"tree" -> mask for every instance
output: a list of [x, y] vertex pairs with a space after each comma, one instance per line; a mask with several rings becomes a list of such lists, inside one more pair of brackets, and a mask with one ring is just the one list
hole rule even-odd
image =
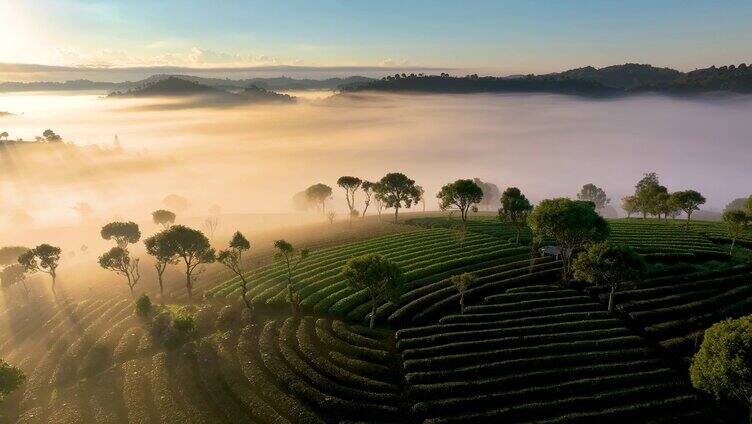
[[25, 280], [26, 276], [26, 269], [19, 263], [7, 266], [0, 271], [0, 285], [3, 287], [11, 287], [20, 283], [22, 286], [26, 297], [28, 298], [29, 290]]
[[699, 206], [705, 203], [706, 199], [699, 192], [692, 190], [688, 190], [684, 191], [679, 191], [671, 194], [671, 202], [679, 209], [683, 211], [687, 214], [687, 222], [686, 226], [688, 230], [691, 219], [691, 216], [694, 211], [699, 210]]
[[215, 251], [211, 247], [208, 238], [200, 231], [181, 225], [174, 225], [161, 233], [160, 242], [165, 244], [164, 251], [167, 255], [176, 257], [178, 260], [182, 260], [185, 265], [186, 285], [189, 299], [192, 301], [193, 278], [198, 266], [205, 264], [215, 262]]
[[99, 265], [103, 268], [112, 271], [125, 277], [132, 297], [135, 297], [134, 289], [140, 278], [140, 274], [138, 266], [139, 259], [131, 259], [128, 250], [119, 246], [112, 248], [107, 252], [100, 256], [98, 260]]
[[8, 395], [20, 387], [27, 378], [21, 370], [0, 359], [0, 402]]
[[322, 213], [326, 213], [326, 201], [332, 198], [332, 188], [322, 183], [318, 183], [309, 187], [305, 190], [306, 196], [309, 202], [316, 205], [318, 210], [322, 212]]
[[585, 252], [578, 255], [573, 264], [575, 278], [596, 286], [607, 285], [611, 288], [609, 296], [608, 311], [613, 313], [613, 305], [614, 295], [620, 285], [626, 282], [636, 282], [641, 278], [646, 269], [645, 261], [629, 247], [609, 242], [591, 243]]
[[653, 172], [644, 174], [644, 177], [635, 185], [635, 201], [636, 209], [643, 214], [643, 218], [646, 218], [648, 213], [655, 208], [655, 203], [659, 194], [662, 193], [667, 193], [667, 189], [660, 184], [657, 174]]
[[167, 265], [173, 265], [177, 263], [176, 255], [165, 240], [165, 230], [150, 237], [144, 240], [147, 254], [153, 257], [155, 260], [154, 266], [157, 273], [160, 292], [160, 301], [164, 303], [164, 294], [163, 275], [166, 269]]
[[218, 216], [209, 216], [204, 220], [203, 224], [203, 228], [206, 232], [210, 240], [213, 239], [214, 235], [220, 224]]
[[24, 253], [18, 258], [18, 262], [25, 268], [26, 272], [31, 273], [42, 272], [50, 275], [52, 282], [52, 291], [55, 292], [55, 287], [57, 275], [57, 271], [61, 254], [61, 248], [45, 244], [41, 244], [36, 247]]
[[361, 188], [363, 191], [365, 196], [364, 203], [364, 207], [362, 217], [365, 218], [367, 210], [370, 204], [374, 188], [374, 183], [364, 180], [361, 184]]
[[274, 241], [274, 246], [277, 251], [275, 254], [275, 259], [282, 261], [285, 267], [287, 280], [288, 297], [291, 307], [291, 311], [294, 316], [297, 315], [297, 302], [293, 286], [294, 273], [302, 262], [308, 257], [309, 253], [307, 249], [298, 250], [290, 243], [282, 239]]
[[[736, 319], [728, 319], [715, 324], [705, 331], [702, 344], [698, 352], [693, 357], [690, 368], [690, 377], [694, 387], [712, 394], [718, 398], [725, 397], [735, 397], [752, 405], [752, 316], [746, 316]], [[750, 413], [750, 422], [752, 422], [752, 407]]]
[[385, 207], [391, 207], [395, 209], [394, 220], [395, 224], [398, 220], [398, 212], [401, 207], [409, 208], [420, 200], [420, 190], [415, 186], [415, 181], [400, 173], [387, 173], [379, 182], [376, 197], [383, 202]]
[[331, 211], [327, 213], [326, 216], [327, 219], [330, 224], [333, 224], [334, 221], [336, 216], [336, 212], [332, 211]]
[[217, 255], [217, 260], [231, 271], [240, 279], [242, 292], [242, 299], [248, 309], [252, 308], [250, 301], [247, 297], [248, 287], [249, 283], [246, 276], [246, 272], [243, 265], [242, 254], [250, 249], [251, 245], [242, 233], [236, 231], [231, 240], [228, 249], [219, 251]]
[[747, 202], [748, 202], [750, 198], [746, 197], [742, 197], [744, 198], [737, 198], [732, 201], [733, 202], [728, 203], [724, 209], [724, 211], [733, 210], [740, 210], [745, 211], [747, 208]]
[[522, 229], [525, 225], [529, 214], [533, 209], [533, 207], [526, 197], [521, 192], [519, 188], [515, 187], [510, 187], [505, 190], [500, 199], [501, 207], [498, 211], [499, 217], [502, 221], [512, 224], [516, 229], [516, 243], [519, 243], [520, 233]]
[[346, 198], [348, 209], [351, 213], [355, 208], [355, 195], [356, 191], [360, 188], [363, 181], [359, 178], [351, 176], [341, 176], [337, 181], [337, 185], [341, 187], [345, 190]]
[[610, 201], [606, 194], [604, 190], [598, 187], [591, 183], [583, 185], [581, 191], [577, 195], [577, 200], [590, 201], [594, 203], [597, 209], [603, 209]]
[[537, 240], [541, 240], [545, 237], [550, 237], [556, 240], [562, 248], [563, 258], [563, 277], [565, 282], [569, 280], [572, 255], [576, 250], [584, 248], [587, 243], [600, 241], [605, 239], [609, 233], [608, 223], [595, 210], [593, 202], [575, 201], [565, 198], [545, 199], [534, 209], [528, 218], [528, 223]]
[[163, 226], [163, 228], [167, 229], [175, 222], [176, 218], [176, 214], [168, 210], [160, 209], [152, 212], [152, 219], [155, 224]]
[[311, 209], [316, 207], [307, 196], [306, 191], [302, 191], [295, 194], [292, 198], [292, 206], [294, 210], [304, 212], [308, 211]]
[[62, 141], [62, 138], [53, 131], [49, 129], [46, 129], [42, 134], [42, 135], [47, 142], [57, 142]]
[[341, 274], [349, 286], [355, 290], [366, 290], [370, 293], [371, 301], [370, 328], [374, 328], [377, 303], [383, 298], [387, 298], [393, 303], [398, 302], [402, 289], [402, 271], [396, 263], [380, 255], [371, 253], [357, 257], [351, 258], [343, 266]]
[[637, 204], [637, 200], [635, 196], [627, 196], [622, 198], [622, 209], [624, 209], [627, 214], [627, 218], [630, 218], [632, 214], [639, 211], [639, 209]]
[[114, 239], [117, 246], [127, 250], [128, 244], [132, 244], [137, 242], [140, 240], [141, 234], [139, 227], [135, 222], [111, 222], [102, 227], [101, 232], [102, 239], [109, 240]]
[[25, 247], [19, 246], [8, 246], [0, 248], [0, 266], [5, 266], [13, 264], [18, 262], [18, 258], [24, 253], [31, 249]]
[[731, 209], [724, 212], [722, 217], [727, 226], [729, 235], [732, 240], [730, 248], [730, 253], [732, 253], [737, 239], [743, 235], [746, 230], [752, 226], [752, 216], [748, 216], [746, 212], [739, 210]]
[[480, 203], [484, 210], [489, 210], [496, 202], [501, 196], [501, 192], [499, 188], [494, 184], [489, 182], [485, 182], [478, 178], [474, 178], [473, 181], [482, 189], [483, 193], [483, 197]]
[[465, 293], [468, 287], [474, 282], [475, 278], [473, 274], [467, 273], [463, 273], [461, 274], [452, 276], [450, 280], [455, 287], [458, 291], [460, 296], [460, 308], [461, 314], [464, 314], [465, 304], [464, 299]]
[[443, 186], [437, 196], [439, 200], [439, 206], [441, 210], [445, 210], [451, 206], [455, 206], [459, 209], [463, 223], [467, 221], [467, 215], [470, 210], [477, 211], [477, 204], [480, 203], [483, 197], [483, 191], [473, 180], [467, 179], [459, 179], [452, 183], [447, 184]]
[[9, 136], [8, 132], [4, 131], [1, 133], [0, 134], [0, 139], [5, 138], [6, 142], [7, 141]]

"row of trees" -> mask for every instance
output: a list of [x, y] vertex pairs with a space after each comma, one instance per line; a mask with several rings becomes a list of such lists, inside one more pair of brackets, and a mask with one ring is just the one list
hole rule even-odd
[[662, 214], [666, 220], [670, 216], [675, 218], [682, 212], [687, 215], [687, 229], [693, 212], [699, 210], [701, 205], [706, 203], [705, 196], [694, 190], [687, 190], [670, 193], [666, 187], [661, 184], [656, 173], [652, 172], [645, 174], [635, 187], [635, 194], [622, 198], [622, 207], [627, 213], [628, 217], [635, 213], [641, 213], [644, 219], [650, 214], [660, 218]]
[[[42, 134], [42, 136], [35, 137], [35, 142], [44, 142], [53, 143], [62, 141], [62, 137], [51, 130], [47, 128]], [[7, 143], [9, 140], [9, 133], [6, 131], [2, 131], [0, 134], [0, 141], [3, 141], [3, 138]], [[23, 141], [21, 138], [17, 141]]]

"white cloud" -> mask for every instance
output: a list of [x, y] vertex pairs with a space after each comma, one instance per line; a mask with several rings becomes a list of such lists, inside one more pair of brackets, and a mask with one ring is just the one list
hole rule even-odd
[[398, 60], [390, 58], [386, 58], [378, 62], [379, 66], [384, 67], [400, 67], [409, 65], [409, 63], [407, 59]]

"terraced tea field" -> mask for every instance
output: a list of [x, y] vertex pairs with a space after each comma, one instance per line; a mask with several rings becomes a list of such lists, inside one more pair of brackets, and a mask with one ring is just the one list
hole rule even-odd
[[[0, 302], [0, 357], [23, 368], [29, 380], [0, 406], [3, 422], [34, 423], [242, 423], [419, 422], [599, 423], [606, 422], [672, 423], [726, 423], [712, 400], [691, 388], [686, 376], [686, 358], [692, 354], [703, 330], [722, 318], [752, 313], [752, 265], [723, 266], [717, 261], [715, 271], [697, 271], [693, 265], [667, 267], [638, 285], [616, 293], [617, 313], [608, 314], [604, 288], [577, 289], [560, 285], [561, 263], [551, 258], [532, 258], [530, 249], [485, 233], [471, 231], [461, 240], [449, 229], [430, 227], [312, 251], [295, 276], [303, 305], [301, 316], [291, 317], [284, 298], [285, 281], [279, 265], [264, 266], [251, 274], [251, 298], [258, 311], [244, 314], [238, 304], [239, 288], [235, 279], [216, 282], [208, 299], [190, 308], [170, 304], [167, 312], [144, 319], [135, 315], [132, 299], [93, 297], [47, 299], [35, 296], [28, 302]], [[365, 327], [371, 310], [366, 293], [348, 289], [338, 273], [349, 257], [370, 252], [382, 253], [401, 265], [408, 279], [399, 302], [378, 304], [375, 330]], [[646, 238], [644, 253], [675, 248], [697, 261], [706, 253], [718, 261], [726, 259], [705, 236], [661, 228], [660, 237]], [[196, 330], [183, 342], [171, 345], [169, 317], [178, 311], [192, 316]], [[652, 226], [617, 222], [614, 235], [635, 246]], [[465, 312], [460, 312], [459, 293], [449, 278], [467, 271], [476, 277], [465, 292]]]

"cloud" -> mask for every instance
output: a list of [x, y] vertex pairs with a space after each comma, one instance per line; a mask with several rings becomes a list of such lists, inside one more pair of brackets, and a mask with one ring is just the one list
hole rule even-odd
[[379, 62], [379, 66], [384, 67], [397, 67], [408, 66], [409, 64], [408, 60], [404, 59], [400, 60], [396, 60], [391, 58], [387, 58], [380, 61]]

